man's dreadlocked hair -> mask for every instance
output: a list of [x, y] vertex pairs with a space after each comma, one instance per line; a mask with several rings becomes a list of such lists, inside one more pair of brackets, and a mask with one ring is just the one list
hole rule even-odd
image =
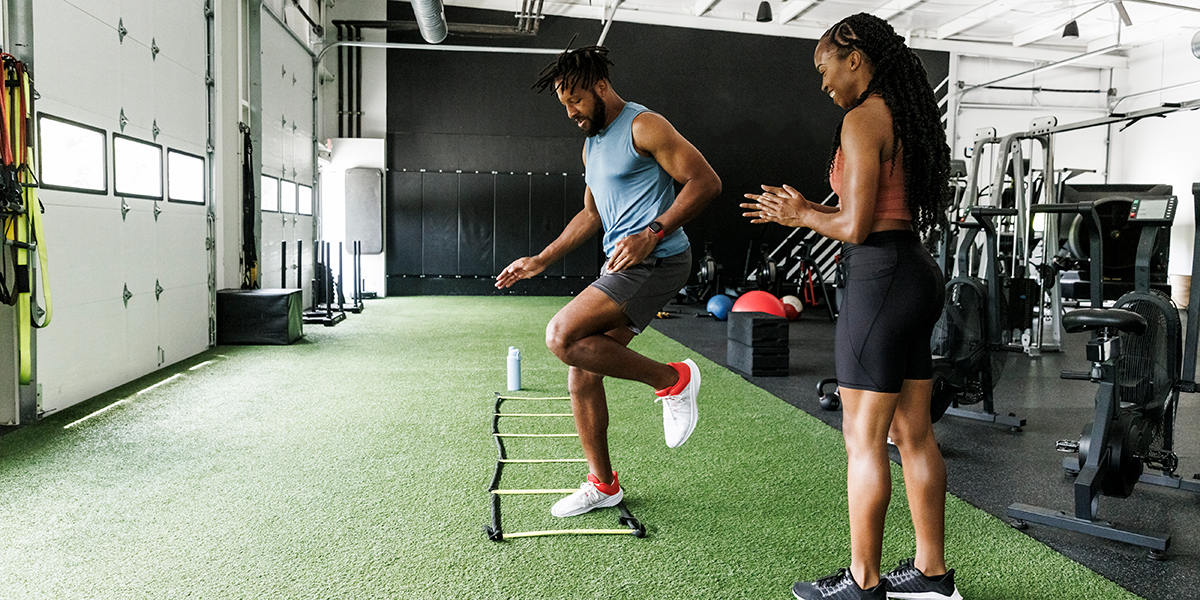
[[[866, 13], [860, 13], [845, 18], [823, 34], [821, 41], [831, 44], [841, 59], [855, 50], [862, 52], [874, 67], [872, 79], [861, 96], [855, 100], [851, 108], [856, 107], [873, 94], [880, 94], [892, 113], [893, 123], [893, 156], [898, 144], [903, 153], [906, 202], [913, 217], [913, 227], [923, 237], [932, 231], [942, 219], [949, 202], [949, 162], [950, 154], [935, 97], [920, 59], [886, 21]], [[840, 144], [841, 127], [839, 123], [829, 161], [830, 173]]]
[[[609, 79], [609, 66], [614, 65], [608, 58], [609, 49], [602, 46], [591, 46], [572, 50], [568, 50], [559, 55], [554, 62], [550, 64], [542, 71], [539, 80], [531, 87], [540, 93], [547, 88], [570, 90], [579, 85], [582, 89], [591, 89], [596, 83]], [[561, 80], [561, 84], [555, 84]]]

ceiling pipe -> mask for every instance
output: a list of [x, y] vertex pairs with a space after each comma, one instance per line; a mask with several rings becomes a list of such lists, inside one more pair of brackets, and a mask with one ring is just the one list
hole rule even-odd
[[426, 42], [437, 44], [445, 40], [448, 32], [448, 27], [442, 0], [410, 0], [421, 35]]

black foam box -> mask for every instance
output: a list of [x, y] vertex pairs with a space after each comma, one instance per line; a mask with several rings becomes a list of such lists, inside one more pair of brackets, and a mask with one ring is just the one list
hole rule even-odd
[[302, 320], [302, 289], [265, 289], [251, 290], [227, 289], [217, 291], [217, 344], [288, 345], [303, 337]]
[[744, 344], [730, 338], [727, 343], [727, 363], [729, 367], [743, 374], [754, 376], [787, 376], [789, 369], [789, 355], [787, 347], [755, 347]]
[[788, 342], [789, 321], [785, 318], [761, 312], [730, 312], [728, 319], [728, 338], [743, 344], [757, 348], [771, 346], [787, 348]]

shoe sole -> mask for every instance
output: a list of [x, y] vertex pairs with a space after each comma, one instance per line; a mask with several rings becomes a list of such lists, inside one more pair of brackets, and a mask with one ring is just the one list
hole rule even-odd
[[963, 596], [956, 590], [949, 596], [936, 592], [887, 592], [887, 598], [893, 600], [963, 600]]
[[623, 487], [618, 492], [618, 493], [596, 504], [586, 507], [582, 507], [561, 515], [552, 513], [552, 516], [563, 518], [580, 515], [599, 508], [603, 508], [615, 506], [620, 503], [623, 498]]
[[690, 372], [690, 380], [688, 385], [685, 389], [685, 394], [688, 390], [692, 390], [696, 399], [694, 404], [688, 429], [680, 441], [674, 445], [667, 444], [669, 448], [676, 448], [682, 446], [690, 437], [694, 430], [698, 422], [698, 389], [701, 383], [701, 376], [697, 365], [690, 359], [685, 359], [683, 362], [688, 365]]

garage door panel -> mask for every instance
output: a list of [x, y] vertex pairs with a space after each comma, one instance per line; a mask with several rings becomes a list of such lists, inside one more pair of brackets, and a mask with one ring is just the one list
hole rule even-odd
[[59, 207], [49, 208], [44, 222], [50, 266], [49, 271], [54, 303], [56, 308], [120, 298], [124, 271], [122, 264], [125, 254], [122, 248], [120, 212], [105, 208]]
[[[113, 58], [119, 54], [120, 46], [115, 30], [116, 19], [112, 19], [113, 29], [77, 7], [58, 0], [47, 0], [38, 4], [38, 13], [34, 23], [37, 48], [38, 77], [36, 87], [43, 100], [56, 100], [94, 112], [116, 118], [120, 109], [120, 93], [118, 87], [112, 84], [111, 71]], [[80, 89], [88, 90], [88, 94], [77, 94]]]
[[158, 310], [159, 318], [158, 335], [164, 354], [164, 364], [171, 364], [196, 354], [207, 348], [208, 340], [209, 294], [207, 285], [194, 285], [169, 289], [160, 296]]
[[130, 200], [131, 204], [135, 202], [140, 204], [127, 214], [121, 230], [123, 255], [122, 260], [124, 283], [133, 295], [153, 294], [158, 273], [158, 242], [153, 214], [145, 205], [153, 205], [150, 201]]
[[158, 317], [158, 302], [152, 292], [147, 294], [135, 294], [129, 301], [125, 308], [126, 335], [128, 340], [126, 357], [130, 370], [129, 377], [133, 379], [156, 370], [160, 362], [159, 354]]
[[128, 121], [124, 131], [117, 132], [151, 141], [150, 131], [154, 120], [154, 104], [153, 91], [160, 83], [156, 80], [149, 48], [127, 38], [120, 48], [120, 108]]
[[130, 381], [126, 363], [127, 349], [126, 314], [122, 299], [111, 299], [82, 305], [55, 307], [53, 325], [38, 332], [38, 377], [43, 386], [43, 405], [46, 410], [57, 410]]
[[158, 45], [161, 49], [159, 59], [167, 59], [176, 63], [181, 67], [202, 78], [207, 70], [207, 59], [206, 55], [207, 33], [203, 5], [188, 0], [178, 1], [168, 3], [156, 1], [154, 19]]
[[[35, 27], [37, 20], [44, 18], [42, 11], [52, 4], [60, 4], [72, 7], [81, 12], [108, 26], [113, 32], [114, 40], [116, 36], [116, 30], [121, 11], [121, 0], [39, 0], [36, 6], [38, 13], [35, 17]], [[39, 39], [35, 34], [35, 39]]]
[[[121, 0], [120, 16], [128, 32], [125, 39], [126, 44], [132, 39], [148, 47], [155, 38], [155, 16], [154, 6], [157, 0]], [[175, 1], [163, 4], [176, 4]]]
[[201, 208], [168, 203], [166, 211], [160, 216], [157, 225], [158, 245], [158, 270], [163, 274], [161, 286], [168, 289], [195, 284], [207, 284], [208, 254], [206, 247], [207, 231], [205, 214], [192, 210], [185, 212], [179, 209], [192, 209]]
[[182, 140], [205, 140], [207, 128], [207, 91], [203, 78], [185, 70], [178, 65], [169, 61], [162, 61], [155, 65], [157, 81], [170, 81], [172, 85], [160, 85], [154, 89], [154, 111], [157, 122], [162, 134]]

